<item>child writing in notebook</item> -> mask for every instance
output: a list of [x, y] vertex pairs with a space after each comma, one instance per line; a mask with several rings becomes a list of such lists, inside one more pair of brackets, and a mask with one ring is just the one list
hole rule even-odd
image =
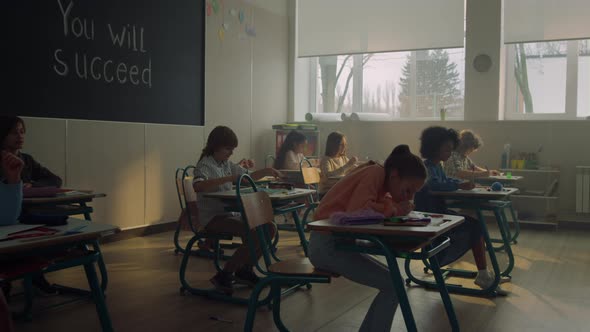
[[[425, 167], [421, 159], [411, 153], [407, 145], [400, 145], [395, 148], [386, 160], [384, 166], [375, 164], [354, 171], [336, 183], [330, 191], [323, 197], [314, 216], [315, 220], [326, 219], [336, 212], [353, 212], [368, 209], [382, 213], [386, 217], [406, 215], [413, 210], [412, 200], [415, 192], [422, 187], [427, 176]], [[379, 292], [374, 299], [360, 327], [360, 331], [390, 331], [398, 302], [388, 269], [385, 265], [370, 256], [358, 253], [335, 250], [335, 240], [331, 234], [312, 231], [310, 236], [309, 249], [309, 259], [315, 267], [338, 274], [355, 282], [371, 287], [376, 288]]]
[[[257, 257], [251, 258], [249, 254], [247, 229], [239, 213], [226, 212], [224, 203], [216, 199], [202, 196], [206, 192], [226, 191], [232, 189], [232, 185], [236, 183], [240, 176], [248, 172], [245, 168], [229, 160], [234, 150], [238, 145], [238, 138], [230, 128], [223, 126], [218, 126], [212, 130], [208, 137], [207, 142], [194, 171], [194, 178], [193, 187], [197, 194], [197, 203], [199, 224], [208, 232], [215, 233], [231, 234], [242, 238], [242, 244], [225, 264], [223, 270], [219, 272], [210, 280], [219, 291], [228, 294], [233, 292], [232, 284], [235, 280], [251, 286], [255, 285], [259, 279], [253, 271], [253, 261], [260, 257], [260, 250]], [[254, 180], [267, 176], [282, 177], [281, 173], [270, 167], [249, 173]], [[270, 234], [274, 237], [274, 229], [272, 229]], [[257, 239], [256, 233], [250, 238]]]
[[358, 162], [358, 158], [353, 156], [349, 158], [346, 154], [347, 142], [346, 138], [341, 132], [333, 132], [328, 135], [326, 143], [325, 156], [320, 161], [320, 174], [319, 193], [321, 197], [327, 193], [330, 188], [339, 180], [338, 177], [342, 177], [356, 168], [356, 163]]
[[[434, 126], [426, 129], [422, 132], [420, 152], [425, 159], [424, 163], [428, 171], [428, 179], [424, 187], [416, 195], [415, 201], [417, 211], [446, 214], [458, 214], [451, 210], [447, 209], [445, 200], [439, 196], [432, 195], [429, 191], [454, 191], [460, 189], [469, 190], [474, 188], [474, 183], [447, 177], [441, 163], [448, 160], [452, 152], [459, 143], [458, 133], [453, 129]], [[494, 281], [494, 273], [487, 270], [487, 265], [485, 253], [485, 246], [479, 222], [470, 216], [463, 216], [467, 221], [447, 235], [451, 240], [451, 246], [438, 253], [438, 258], [441, 266], [454, 262], [463, 256], [467, 251], [471, 250], [473, 254], [478, 271], [475, 284], [484, 289], [490, 286]], [[501, 292], [499, 286], [497, 291]]]
[[301, 133], [295, 130], [290, 132], [286, 137], [277, 154], [274, 164], [274, 169], [295, 170], [299, 170], [301, 161], [305, 158], [303, 154], [307, 140], [305, 136]]
[[464, 179], [472, 179], [478, 177], [487, 177], [493, 175], [500, 175], [500, 172], [481, 167], [475, 164], [468, 156], [483, 146], [483, 140], [471, 130], [462, 130], [459, 134], [459, 142], [455, 150], [451, 154], [448, 160], [444, 162], [444, 169], [446, 176]]

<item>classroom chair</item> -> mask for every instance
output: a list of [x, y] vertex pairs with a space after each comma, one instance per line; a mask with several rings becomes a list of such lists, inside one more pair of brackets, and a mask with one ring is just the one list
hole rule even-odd
[[[200, 229], [188, 242], [183, 254], [183, 258], [181, 262], [179, 274], [181, 284], [180, 291], [181, 295], [188, 293], [202, 296], [231, 303], [249, 305], [249, 307], [271, 306], [271, 300], [275, 294], [269, 293], [264, 299], [259, 299], [260, 289], [255, 300], [252, 300], [251, 296], [243, 297], [235, 294], [229, 295], [218, 292], [215, 288], [199, 288], [191, 286], [186, 278], [186, 273], [189, 259], [192, 248], [198, 239], [211, 239], [214, 243], [214, 265], [217, 272], [222, 270], [219, 240], [228, 240], [232, 238], [232, 234], [212, 234]], [[276, 249], [270, 239], [263, 244], [264, 249], [263, 253], [266, 268], [273, 262], [279, 262], [280, 260], [276, 254]], [[252, 187], [248, 187], [246, 191], [254, 193], [258, 190], [253, 180], [247, 175], [243, 175], [236, 186], [236, 193], [239, 201], [241, 202], [242, 190], [243, 184], [242, 180], [249, 181], [248, 183]], [[303, 286], [311, 287], [308, 283], [291, 283], [288, 288], [279, 293], [286, 296]], [[276, 227], [272, 224], [275, 213], [271, 204], [270, 221], [270, 227]], [[253, 262], [259, 271], [266, 271], [257, 263]], [[240, 212], [244, 215], [244, 210], [238, 202]], [[248, 226], [244, 220], [244, 227], [248, 230]]]
[[[306, 158], [300, 163], [300, 168], [305, 186], [309, 189], [315, 190], [315, 192], [309, 196], [308, 205], [304, 213], [302, 220], [302, 225], [304, 228], [308, 221], [309, 214], [315, 210], [319, 204], [319, 193], [320, 171], [317, 167], [312, 167], [310, 162]], [[303, 163], [307, 163], [308, 167], [303, 167]]]
[[[245, 324], [244, 331], [252, 331], [256, 312], [259, 302], [259, 297], [263, 289], [270, 286], [270, 297], [274, 323], [280, 331], [289, 331], [282, 321], [280, 313], [280, 304], [283, 286], [302, 285], [306, 284], [309, 290], [311, 283], [329, 283], [334, 275], [328, 272], [316, 269], [307, 258], [288, 260], [278, 260], [271, 249], [271, 240], [267, 228], [273, 224], [274, 211], [268, 193], [257, 191], [254, 181], [247, 175], [243, 175], [240, 179], [240, 184], [244, 179], [254, 188], [254, 192], [242, 194], [238, 192], [243, 218], [246, 222], [249, 230], [255, 230], [261, 248], [264, 267], [258, 262], [253, 262], [257, 270], [264, 276], [255, 287], [250, 296], [248, 304], [248, 311]], [[252, 258], [256, 256], [256, 246], [249, 240], [249, 247]]]
[[[175, 248], [174, 253], [176, 254], [180, 253], [185, 254], [185, 249], [180, 246], [179, 239], [180, 231], [182, 230], [183, 216], [193, 234], [198, 234], [199, 232], [198, 212], [196, 203], [197, 201], [197, 197], [192, 185], [193, 179], [194, 165], [190, 165], [184, 168], [178, 168], [175, 173], [175, 180], [181, 213], [181, 217], [177, 224], [173, 239]], [[208, 250], [199, 248], [191, 251], [191, 254], [201, 257], [212, 258], [214, 257], [215, 253]], [[226, 259], [230, 257], [225, 255], [223, 249], [220, 249], [220, 259]], [[238, 245], [220, 245], [221, 248], [232, 249]], [[199, 244], [203, 243], [206, 239], [200, 239], [196, 241]]]

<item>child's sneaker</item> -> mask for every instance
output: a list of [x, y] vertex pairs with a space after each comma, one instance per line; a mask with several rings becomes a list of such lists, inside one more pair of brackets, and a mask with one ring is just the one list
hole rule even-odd
[[252, 267], [251, 266], [247, 266], [240, 269], [235, 273], [235, 279], [237, 283], [245, 284], [246, 285], [250, 287], [254, 287], [259, 281], [260, 279], [254, 272]]
[[233, 292], [233, 288], [232, 283], [233, 281], [231, 273], [220, 271], [214, 277], [210, 279], [210, 282], [214, 285], [217, 290], [227, 295], [231, 295]]
[[[477, 276], [474, 282], [476, 285], [483, 289], [487, 289], [488, 288], [493, 284], [495, 279], [495, 275], [494, 272], [489, 271], [485, 270], [487, 271], [480, 271]], [[501, 289], [499, 285], [496, 287], [496, 291], [498, 295], [503, 295], [503, 296], [507, 295], [507, 292]]]

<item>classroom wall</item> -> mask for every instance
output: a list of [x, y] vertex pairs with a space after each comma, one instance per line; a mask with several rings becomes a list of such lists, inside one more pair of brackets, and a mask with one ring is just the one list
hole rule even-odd
[[[349, 155], [354, 155], [363, 160], [367, 157], [379, 160], [385, 159], [394, 147], [399, 144], [408, 144], [414, 153], [419, 154], [419, 137], [422, 130], [432, 125], [440, 125], [460, 129], [471, 129], [482, 135], [484, 142], [484, 147], [472, 155], [472, 159], [479, 165], [487, 166], [491, 169], [500, 167], [502, 149], [505, 143], [510, 143], [513, 151], [536, 152], [541, 145], [543, 150], [539, 154], [539, 164], [560, 167], [559, 202], [560, 211], [564, 214], [570, 214], [575, 212], [575, 166], [590, 165], [590, 155], [586, 146], [590, 130], [590, 121], [509, 121], [483, 122], [479, 121], [413, 122], [357, 122], [347, 121], [336, 123], [323, 123], [319, 125], [321, 131], [322, 149], [324, 149], [326, 136], [332, 131], [339, 130], [347, 136], [349, 147]], [[545, 188], [543, 183], [540, 188]]]
[[[210, 130], [217, 125], [229, 125], [239, 137], [239, 147], [235, 150], [233, 160], [251, 156], [261, 166], [264, 162], [264, 156], [274, 150], [274, 134], [270, 125], [286, 121], [287, 110], [288, 52], [288, 24], [286, 16], [286, 0], [248, 2], [235, 0], [225, 0], [218, 12], [207, 17], [205, 123], [205, 127], [35, 118], [25, 118], [28, 129], [24, 151], [29, 153], [64, 179], [66, 187], [96, 190], [109, 196], [94, 201], [94, 219], [117, 225], [123, 228], [131, 228], [175, 220], [180, 213], [173, 176], [176, 168], [195, 163]], [[244, 10], [244, 23], [231, 13], [231, 9]], [[252, 28], [249, 35], [245, 31], [245, 23]], [[219, 28], [224, 29], [223, 39], [219, 33]]]

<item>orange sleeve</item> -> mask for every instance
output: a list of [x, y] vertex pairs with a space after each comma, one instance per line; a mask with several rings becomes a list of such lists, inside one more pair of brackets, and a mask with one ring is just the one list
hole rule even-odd
[[364, 209], [370, 209], [383, 214], [387, 217], [389, 217], [393, 215], [395, 211], [391, 197], [380, 197], [380, 189], [383, 185], [384, 179], [376, 172], [364, 172], [364, 178], [353, 191], [347, 207], [347, 212], [352, 212]]

